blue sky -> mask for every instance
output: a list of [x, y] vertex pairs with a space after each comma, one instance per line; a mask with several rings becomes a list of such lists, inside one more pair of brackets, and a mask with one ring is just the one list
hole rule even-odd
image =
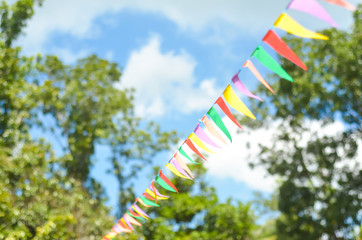
[[[198, 120], [209, 108], [259, 43], [264, 35], [287, 5], [287, 0], [272, 1], [264, 0], [190, 1], [133, 0], [129, 1], [73, 0], [46, 0], [42, 8], [36, 10], [34, 18], [29, 22], [24, 35], [18, 43], [23, 46], [24, 54], [31, 55], [38, 53], [47, 54], [56, 54], [67, 63], [72, 64], [78, 59], [93, 53], [118, 63], [122, 68], [123, 75], [118, 87], [134, 87], [136, 91], [136, 113], [146, 119], [153, 120], [162, 125], [165, 130], [176, 130], [185, 138], [196, 126]], [[237, 134], [236, 129], [232, 128], [235, 135], [234, 143], [210, 159], [208, 177], [211, 185], [215, 186], [222, 200], [231, 197], [241, 200], [251, 200], [253, 190], [270, 193], [275, 186], [275, 178], [264, 178], [265, 170], [261, 168], [254, 170], [248, 168], [247, 162], [256, 160], [257, 142], [261, 141], [265, 144], [272, 140], [273, 129], [271, 124], [271, 128]], [[104, 172], [110, 167], [107, 159], [108, 149], [98, 146], [96, 152], [96, 164], [92, 171], [92, 175], [99, 179], [105, 187], [110, 198], [109, 205], [115, 206], [117, 191], [116, 179]], [[348, 28], [352, 22], [352, 12], [320, 1], [343, 30]], [[305, 26], [313, 30], [324, 29], [327, 24], [310, 16], [290, 11], [292, 16]], [[152, 177], [146, 170], [144, 177], [139, 179], [135, 190], [140, 194], [148, 185]], [[257, 80], [250, 75], [245, 75], [244, 83], [251, 89], [256, 88]], [[173, 151], [159, 156], [153, 164], [164, 165]], [[246, 139], [256, 142], [248, 151], [245, 147]], [[341, 124], [336, 123], [335, 132], [344, 128]], [[350, 2], [356, 5], [362, 1], [352, 0]], [[49, 140], [53, 141], [50, 136], [45, 135]]]

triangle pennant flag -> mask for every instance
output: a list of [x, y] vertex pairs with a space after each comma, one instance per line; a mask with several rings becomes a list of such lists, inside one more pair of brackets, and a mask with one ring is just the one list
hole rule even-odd
[[[156, 180], [159, 183], [162, 181], [169, 187], [165, 188], [167, 190], [179, 193], [177, 189], [171, 181], [163, 174], [162, 170], [160, 170], [158, 176], [157, 175]], [[163, 185], [160, 184], [162, 187]]]
[[155, 180], [152, 180], [151, 185], [150, 184], [149, 189], [153, 189], [152, 190], [156, 195], [156, 197], [162, 199], [162, 198], [167, 199], [170, 197], [165, 195], [164, 195], [160, 193], [157, 189], [154, 184]]
[[177, 159], [172, 158], [170, 161], [170, 164], [174, 166], [178, 173], [184, 177], [189, 179], [192, 180], [192, 179], [179, 164], [176, 160]]
[[183, 169], [193, 178], [194, 178], [194, 177], [191, 171], [187, 166], [180, 156], [176, 153], [174, 156], [174, 158]]
[[142, 224], [140, 223], [132, 217], [127, 213], [126, 212], [124, 217], [130, 222], [130, 223], [138, 226], [142, 226]]
[[332, 26], [337, 28], [338, 26], [328, 13], [323, 7], [323, 6], [319, 4], [316, 0], [295, 0], [291, 1], [287, 8], [288, 9], [292, 9], [307, 13], [320, 19], [332, 25]]
[[223, 95], [225, 99], [231, 107], [249, 117], [249, 118], [256, 119], [255, 117], [247, 107], [239, 98], [236, 94], [232, 89], [230, 85], [230, 83], [226, 88], [223, 93]]
[[255, 67], [253, 63], [252, 64], [251, 60], [247, 60], [244, 64], [243, 67], [247, 67], [261, 83], [274, 94], [276, 93], [274, 91], [270, 86], [264, 79]]
[[303, 62], [300, 59], [293, 51], [273, 30], [269, 30], [267, 34], [265, 36], [263, 40], [263, 42], [264, 42], [268, 45], [274, 50], [278, 53], [292, 62], [303, 69], [303, 70], [307, 70], [307, 68]]
[[179, 147], [178, 151], [179, 151], [181, 155], [188, 159], [188, 160], [194, 164], [200, 164], [196, 162], [182, 149], [182, 145], [181, 147]]
[[165, 200], [169, 198], [168, 196], [164, 197], [159, 196], [156, 194], [151, 190], [147, 188], [145, 191], [145, 193], [146, 193], [150, 196], [151, 196], [150, 200], [155, 200], [157, 198], [159, 200]]
[[262, 63], [267, 68], [275, 73], [280, 76], [280, 77], [290, 81], [293, 82], [293, 80], [291, 76], [271, 57], [261, 46], [258, 46], [252, 55], [253, 56], [258, 59], [258, 61]]
[[327, 36], [317, 33], [314, 32], [305, 28], [287, 14], [283, 13], [277, 20], [274, 25], [274, 26], [279, 28], [291, 34], [304, 38], [309, 38], [316, 39], [326, 40], [330, 39]]
[[355, 6], [354, 6], [350, 3], [345, 0], [323, 0], [325, 1], [329, 3], [330, 3], [341, 6], [349, 10], [355, 11], [356, 10]]
[[[108, 234], [108, 238], [112, 239], [116, 237], [119, 233], [116, 231], [112, 229]], [[118, 228], [118, 226], [113, 226], [117, 228], [117, 230], [121, 230], [122, 229]]]
[[120, 225], [124, 226], [129, 229], [132, 230], [134, 230], [133, 226], [127, 221], [123, 218], [122, 217], [119, 221]]
[[236, 74], [232, 77], [232, 81], [233, 83], [241, 92], [250, 97], [256, 99], [260, 101], [264, 101], [261, 98], [255, 95], [248, 90], [245, 86], [240, 79], [238, 75], [238, 73]]
[[135, 202], [132, 206], [133, 209], [140, 215], [146, 219], [150, 218], [149, 217], [149, 215], [148, 215], [140, 208], [138, 206]]
[[[230, 142], [232, 142], [232, 139], [230, 134], [228, 130], [222, 120], [218, 113], [214, 107], [211, 107], [207, 114], [210, 116], [210, 117], [223, 133], [229, 138]], [[230, 111], [230, 115], [235, 119], [231, 113]], [[227, 110], [229, 111], [229, 110], [225, 104]], [[220, 98], [219, 98], [219, 99], [223, 100]], [[230, 119], [230, 116], [229, 117]]]
[[155, 201], [155, 198], [150, 195], [146, 192], [145, 192], [141, 194], [143, 195], [142, 196], [145, 197], [141, 199], [141, 197], [140, 198], [141, 200], [145, 198], [152, 201]]
[[190, 149], [196, 154], [204, 160], [207, 161], [207, 160], [198, 150], [195, 146], [190, 139], [186, 139], [185, 142]]
[[132, 230], [135, 230], [132, 225], [128, 220], [123, 217], [121, 220], [125, 222], [128, 227]]
[[175, 167], [175, 166], [170, 163], [169, 163], [165, 165], [167, 166], [166, 167], [173, 173], [177, 176], [182, 178], [191, 179], [181, 174]]
[[208, 119], [206, 115], [205, 114], [201, 120], [201, 122], [203, 122], [207, 129], [214, 137], [218, 139], [225, 144], [227, 144], [227, 143], [222, 136], [221, 136], [213, 125], [211, 120]]
[[116, 232], [117, 233], [121, 233], [122, 231], [122, 230], [119, 224], [117, 223], [112, 227], [112, 231]]
[[200, 139], [201, 140], [206, 143], [214, 147], [219, 148], [221, 147], [215, 143], [204, 131], [200, 126], [198, 123], [194, 131], [194, 132]]
[[197, 135], [196, 135], [193, 133], [191, 133], [188, 138], [189, 139], [191, 140], [198, 146], [202, 149], [210, 153], [214, 153], [214, 152], [207, 148]]
[[158, 176], [157, 175], [155, 179], [158, 184], [163, 188], [169, 191], [175, 192], [177, 191], [170, 186], [162, 179]]
[[150, 208], [148, 207], [152, 207], [152, 205], [149, 205], [144, 202], [144, 200], [148, 200], [146, 199], [147, 197], [151, 198], [151, 196], [147, 196], [146, 198], [145, 193], [141, 194], [144, 196], [138, 197], [136, 198], [136, 202], [138, 202], [145, 207]]
[[140, 215], [135, 212], [134, 213], [130, 207], [127, 211], [128, 214], [135, 218], [140, 220], [144, 220], [145, 219], [140, 216], [142, 215]]
[[123, 227], [122, 225], [118, 223], [117, 225], [121, 230], [123, 232], [127, 233], [131, 233], [132, 231], [128, 229]]
[[[124, 228], [118, 223], [117, 223], [113, 226], [112, 230], [118, 233], [130, 231], [131, 230], [128, 230]], [[125, 231], [126, 230], [128, 231]]]
[[[215, 104], [217, 104], [224, 113], [224, 114], [228, 116], [230, 120], [234, 122], [240, 129], [242, 129], [241, 125], [240, 125], [231, 112], [227, 106], [225, 102], [222, 97], [220, 97], [216, 100]], [[229, 138], [231, 142], [231, 136], [229, 137], [230, 134], [226, 134]]]
[[156, 201], [152, 200], [151, 200], [146, 197], [142, 196], [140, 197], [139, 198], [140, 201], [139, 201], [142, 205], [146, 204], [145, 205], [156, 207], [160, 207], [160, 205], [154, 202]]
[[133, 231], [128, 227], [130, 226], [126, 226], [128, 225], [123, 221], [121, 220], [123, 219], [119, 219], [118, 222], [121, 227], [121, 229], [124, 229], [124, 232], [130, 233]]
[[170, 160], [170, 162], [173, 166], [174, 165], [178, 172], [190, 179], [194, 179], [191, 177], [190, 177], [177, 161], [174, 157]]

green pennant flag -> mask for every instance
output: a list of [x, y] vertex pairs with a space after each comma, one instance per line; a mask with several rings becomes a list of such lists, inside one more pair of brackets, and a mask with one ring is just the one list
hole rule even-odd
[[160, 207], [160, 205], [155, 203], [156, 202], [151, 201], [148, 199], [142, 196], [139, 198], [147, 205], [151, 206]]
[[181, 146], [179, 149], [179, 152], [186, 158], [190, 161], [195, 164], [200, 164], [198, 163], [191, 159], [191, 158], [182, 148]]
[[137, 219], [144, 221], [145, 219], [141, 217], [134, 216], [131, 212], [130, 213], [128, 209], [127, 212], [130, 216], [131, 216]]
[[213, 108], [215, 107], [211, 107], [207, 114], [210, 116], [210, 117], [214, 122], [223, 132], [229, 139], [231, 142], [232, 140], [231, 136], [230, 134], [223, 122], [217, 111]]
[[252, 55], [253, 56], [255, 57], [266, 67], [281, 77], [292, 82], [294, 82], [292, 78], [276, 61], [260, 46], [258, 46]]
[[163, 179], [158, 176], [156, 176], [155, 180], [160, 186], [169, 191], [176, 192], [173, 188], [168, 185]]

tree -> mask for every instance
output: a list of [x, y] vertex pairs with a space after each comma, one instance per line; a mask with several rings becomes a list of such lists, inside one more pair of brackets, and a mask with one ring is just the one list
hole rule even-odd
[[[362, 93], [361, 79], [362, 73], [362, 31], [362, 5], [354, 14], [354, 24], [350, 32], [346, 32], [334, 29], [324, 30], [324, 34], [331, 38], [327, 41], [309, 41], [286, 37], [287, 42], [308, 67], [308, 71], [305, 72], [297, 68], [287, 60], [280, 58], [283, 68], [295, 79], [294, 84], [284, 80], [276, 81], [273, 86], [277, 93], [275, 96], [264, 96], [269, 104], [258, 105], [261, 114], [268, 113], [272, 115], [272, 119], [280, 121], [273, 143], [271, 147], [262, 146], [260, 154], [260, 163], [267, 167], [269, 173], [281, 177], [282, 181], [278, 191], [278, 208], [282, 214], [277, 221], [277, 227], [278, 239], [355, 239], [355, 229], [362, 224], [362, 217], [361, 213], [362, 205], [362, 172], [357, 155], [361, 138], [362, 106], [360, 98]], [[320, 133], [320, 128], [316, 132], [310, 128], [312, 124], [320, 124], [324, 129], [332, 128], [334, 122], [341, 122], [345, 128], [341, 133], [324, 135]], [[260, 93], [266, 93], [264, 89], [259, 89]]]
[[[112, 161], [113, 167], [111, 171], [117, 177], [120, 187], [120, 213], [127, 203], [135, 199], [130, 184], [142, 167], [151, 162], [152, 157], [157, 153], [168, 148], [170, 143], [175, 143], [177, 139], [174, 131], [170, 132], [161, 131], [160, 127], [152, 122], [146, 122], [134, 115], [133, 106], [133, 90], [116, 88], [115, 84], [120, 81], [121, 72], [117, 64], [92, 55], [86, 58], [78, 60], [75, 66], [64, 65], [56, 56], [48, 56], [38, 59], [36, 73], [33, 81], [37, 86], [33, 94], [39, 105], [34, 110], [40, 112], [54, 120], [55, 124], [49, 126], [48, 122], [40, 121], [39, 125], [53, 133], [59, 138], [65, 138], [68, 144], [63, 147], [64, 152], [72, 155], [72, 161], [66, 162], [64, 167], [67, 169], [68, 175], [87, 183], [90, 189], [99, 188], [94, 180], [89, 178], [90, 169], [93, 165], [92, 158], [97, 144], [108, 145], [113, 154]], [[61, 129], [61, 135], [56, 133]], [[125, 170], [130, 171], [127, 175]], [[146, 127], [141, 127], [146, 124]]]
[[[92, 164], [92, 158], [96, 144], [106, 144], [112, 149], [114, 156], [112, 160], [114, 171], [120, 181], [121, 195], [137, 175], [131, 173], [141, 162], [144, 166], [155, 153], [167, 148], [169, 144], [177, 140], [174, 132], [163, 132], [157, 124], [137, 118], [133, 112], [133, 90], [117, 89], [114, 85], [119, 79], [121, 75], [118, 65], [99, 58], [94, 55], [81, 59], [74, 65], [65, 65], [55, 56], [47, 56], [25, 57], [21, 55], [21, 48], [12, 46], [33, 13], [34, 6], [43, 1], [19, 0], [10, 6], [3, 1], [0, 8], [1, 21], [0, 50], [0, 161], [1, 198], [0, 203], [0, 239], [89, 239], [100, 238], [110, 225], [112, 219], [109, 215], [109, 209], [103, 205], [106, 199], [102, 186], [88, 175]], [[28, 130], [37, 126], [42, 127], [47, 133], [60, 134], [56, 136], [66, 142], [62, 152], [55, 156], [51, 145], [43, 140], [32, 140]], [[122, 198], [121, 207], [133, 198], [131, 191], [128, 198]], [[127, 176], [124, 170], [126, 164], [130, 166], [131, 174]], [[55, 122], [49, 125], [49, 119]]]
[[230, 199], [225, 203], [221, 203], [216, 194], [215, 189], [209, 186], [205, 179], [206, 169], [201, 165], [195, 165], [192, 169], [196, 177], [194, 181], [182, 179], [177, 177], [172, 180], [180, 194], [172, 193], [173, 194], [163, 193], [171, 196], [170, 200], [160, 201], [161, 208], [151, 208], [150, 219], [145, 222], [141, 229], [137, 228], [134, 234], [119, 237], [119, 239], [176, 239], [180, 240], [197, 239], [226, 239], [238, 239], [242, 240], [253, 239], [253, 232], [256, 228], [254, 215], [250, 204], [244, 204]]
[[36, 143], [28, 139], [15, 149], [6, 148], [1, 144], [0, 161], [0, 239], [12, 240], [31, 239], [99, 239], [103, 233], [113, 222], [113, 218], [109, 216], [109, 208], [104, 206], [105, 199], [100, 200], [93, 198], [78, 180], [67, 176], [63, 170], [57, 166], [61, 163], [68, 160], [67, 157], [56, 158], [51, 150], [51, 146], [42, 141]]

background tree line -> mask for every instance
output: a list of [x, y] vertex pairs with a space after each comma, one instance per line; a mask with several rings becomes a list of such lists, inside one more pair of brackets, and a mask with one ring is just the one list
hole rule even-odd
[[[116, 64], [93, 55], [80, 59], [73, 65], [64, 64], [57, 56], [41, 55], [26, 57], [14, 43], [34, 13], [34, 6], [42, 4], [42, 0], [18, 0], [12, 5], [2, 2], [0, 8], [1, 23], [0, 50], [0, 239], [99, 239], [134, 199], [133, 182], [139, 169], [148, 165], [156, 154], [167, 149], [178, 141], [176, 132], [163, 131], [158, 124], [135, 117], [133, 101], [134, 89], [115, 89], [114, 85], [121, 77], [120, 67]], [[180, 194], [163, 203], [164, 207], [153, 210], [151, 219], [135, 234], [121, 237], [117, 239], [319, 239], [323, 237], [330, 239], [356, 239], [357, 229], [361, 225], [362, 179], [361, 167], [357, 163], [356, 154], [361, 136], [361, 101], [362, 29], [361, 24], [362, 6], [354, 14], [355, 21], [352, 31], [325, 30], [324, 34], [329, 35], [332, 40], [324, 42], [310, 42], [297, 39], [286, 40], [309, 67], [309, 71], [303, 72], [281, 58], [283, 66], [296, 80], [293, 86], [286, 81], [275, 81], [274, 89], [279, 93], [275, 96], [265, 95], [268, 104], [255, 106], [261, 116], [269, 115], [282, 121], [272, 149], [261, 145], [260, 164], [264, 165], [270, 174], [279, 176], [282, 182], [271, 200], [259, 198], [256, 202], [243, 203], [230, 199], [225, 203], [220, 203], [214, 188], [204, 180], [206, 169], [199, 165], [192, 169], [199, 177], [193, 182], [174, 179]], [[107, 145], [112, 151], [112, 171], [119, 183], [119, 207], [117, 216], [111, 216], [110, 209], [105, 206], [106, 196], [102, 185], [89, 175], [94, 162], [94, 153], [96, 145]], [[309, 132], [308, 121], [318, 120], [326, 126], [336, 121], [342, 121], [346, 130], [336, 136], [326, 137], [313, 132], [306, 146], [301, 146], [298, 141], [304, 133]], [[52, 144], [43, 139], [34, 139], [30, 134], [31, 128], [40, 128], [44, 134], [52, 134], [62, 144], [62, 155], [55, 155]], [[255, 206], [279, 213], [279, 217], [271, 219], [261, 226], [256, 223], [259, 216]], [[260, 127], [263, 122], [249, 127]], [[259, 89], [259, 93], [265, 93], [263, 89]], [[289, 148], [279, 148], [283, 144]]]

